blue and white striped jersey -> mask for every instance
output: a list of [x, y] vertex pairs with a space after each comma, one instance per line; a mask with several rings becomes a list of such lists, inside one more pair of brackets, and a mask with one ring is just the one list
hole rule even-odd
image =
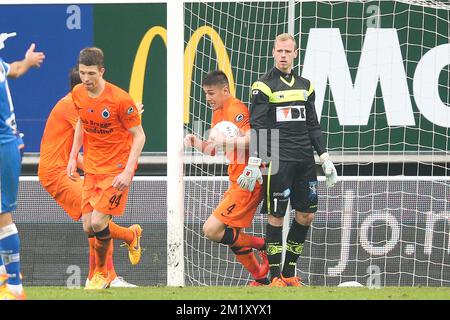
[[0, 144], [8, 143], [16, 139], [17, 128], [14, 111], [12, 100], [8, 84], [7, 76], [11, 66], [0, 58]]

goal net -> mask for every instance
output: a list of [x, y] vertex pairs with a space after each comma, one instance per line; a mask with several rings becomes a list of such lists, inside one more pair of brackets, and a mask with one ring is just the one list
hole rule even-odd
[[[188, 2], [184, 4], [185, 70], [185, 130], [206, 140], [212, 113], [206, 104], [201, 84], [202, 77], [211, 70], [221, 69], [229, 76], [232, 93], [248, 105], [251, 84], [273, 66], [272, 46], [275, 35], [292, 30], [299, 46], [299, 57], [295, 62], [295, 71], [313, 82], [316, 93], [316, 106], [328, 150], [337, 167], [341, 180], [333, 189], [327, 189], [322, 179], [319, 183], [319, 207], [297, 266], [297, 272], [308, 285], [337, 285], [346, 281], [356, 281], [365, 285], [405, 285], [450, 286], [449, 198], [450, 188], [447, 166], [449, 143], [450, 111], [450, 49], [449, 38], [450, 4], [446, 1], [362, 1], [301, 1], [292, 6], [289, 2], [252, 1], [248, 2]], [[228, 186], [225, 157], [209, 157], [187, 148], [184, 161], [185, 187], [185, 212], [184, 233], [185, 277], [187, 285], [245, 285], [251, 277], [236, 261], [228, 247], [214, 243], [204, 237], [201, 227], [220, 200]], [[257, 213], [252, 226], [247, 232], [260, 236], [264, 234], [267, 217]]]

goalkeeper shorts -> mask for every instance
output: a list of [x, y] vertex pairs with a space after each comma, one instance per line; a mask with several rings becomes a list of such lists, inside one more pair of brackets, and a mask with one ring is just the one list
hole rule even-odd
[[128, 197], [129, 188], [122, 191], [117, 190], [116, 188], [112, 186], [112, 183], [118, 174], [102, 174], [104, 175], [86, 173], [83, 186], [82, 199], [82, 213], [84, 214], [93, 212], [94, 209], [106, 215], [119, 216], [123, 214]]
[[226, 225], [231, 227], [246, 228], [251, 226], [253, 218], [258, 206], [261, 201], [262, 193], [261, 194], [262, 189], [261, 185], [257, 183], [253, 192], [241, 188], [236, 183], [232, 183], [228, 190], [226, 191], [222, 200], [212, 214]]
[[290, 199], [292, 209], [306, 213], [313, 213], [317, 211], [318, 201], [317, 191], [318, 187], [316, 169], [314, 161], [302, 162], [294, 162], [280, 161], [277, 173], [273, 175], [270, 174], [270, 167], [269, 165], [268, 175], [264, 177], [264, 198], [262, 212], [270, 214], [276, 217], [283, 217], [286, 213], [287, 207]]

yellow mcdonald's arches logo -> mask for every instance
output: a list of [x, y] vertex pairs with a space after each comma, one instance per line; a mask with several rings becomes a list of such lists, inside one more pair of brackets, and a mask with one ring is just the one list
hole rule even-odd
[[204, 35], [208, 35], [212, 41], [217, 58], [219, 67], [227, 76], [229, 80], [230, 91], [233, 96], [235, 95], [235, 86], [230, 61], [224, 44], [218, 33], [213, 28], [204, 25], [196, 30], [191, 37], [186, 47], [184, 55], [184, 122], [189, 123], [189, 98], [191, 86], [193, 69], [196, 52], [199, 41]]
[[141, 41], [136, 54], [131, 74], [129, 93], [135, 102], [142, 102], [143, 96], [144, 82], [146, 66], [149, 52], [151, 44], [156, 36], [160, 36], [163, 40], [167, 47], [167, 33], [165, 28], [159, 26], [155, 26], [148, 30]]
[[[211, 40], [216, 54], [219, 67], [228, 77], [230, 85], [230, 91], [233, 96], [235, 95], [235, 84], [230, 61], [224, 44], [219, 34], [212, 28], [208, 26], [204, 26], [197, 29], [191, 37], [186, 47], [184, 54], [184, 122], [188, 124], [189, 120], [190, 95], [194, 63], [198, 44], [203, 36], [208, 36]], [[167, 46], [167, 32], [165, 28], [157, 26], [149, 29], [142, 39], [137, 51], [135, 58], [131, 75], [129, 93], [132, 98], [136, 101], [142, 101], [144, 84], [145, 71], [150, 47], [155, 37], [159, 35]]]

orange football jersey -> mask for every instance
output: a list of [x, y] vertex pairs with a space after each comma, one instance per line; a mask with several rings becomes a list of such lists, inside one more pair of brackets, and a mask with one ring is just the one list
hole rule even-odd
[[72, 92], [72, 97], [82, 123], [83, 132], [84, 160], [84, 171], [88, 173], [97, 174], [113, 174], [122, 172], [126, 165], [131, 150], [132, 140], [132, 136], [128, 130], [141, 124], [141, 119], [134, 102], [127, 92], [120, 88], [106, 81], [105, 82], [105, 87], [101, 95], [95, 98], [89, 97], [86, 88], [81, 84], [75, 86]]
[[59, 100], [52, 110], [48, 118], [44, 131], [40, 147], [40, 158], [38, 172], [39, 178], [47, 177], [51, 178], [56, 173], [66, 169], [70, 153], [72, 147], [75, 127], [78, 119], [78, 114], [73, 103], [71, 93], [66, 95], [66, 96]]
[[[238, 99], [234, 97], [230, 97], [230, 98], [226, 100], [222, 108], [218, 109], [213, 112], [211, 127], [212, 128], [218, 123], [222, 121], [229, 121], [234, 123], [240, 130], [243, 135], [250, 129], [249, 114], [248, 108]], [[245, 167], [248, 160], [248, 152], [245, 152], [245, 163], [239, 163], [238, 158], [239, 152], [232, 152], [231, 155], [227, 152], [227, 157], [229, 158], [230, 162], [228, 169], [229, 180], [232, 182], [236, 182], [238, 178], [243, 171]]]

